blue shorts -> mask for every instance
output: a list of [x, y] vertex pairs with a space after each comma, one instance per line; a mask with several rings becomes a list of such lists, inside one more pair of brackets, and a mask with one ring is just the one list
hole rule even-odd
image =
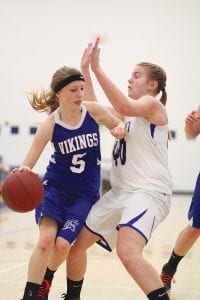
[[70, 243], [74, 242], [78, 236], [81, 230], [85, 223], [86, 218], [91, 208], [96, 202], [100, 198], [99, 192], [85, 192], [75, 191], [63, 190], [54, 186], [45, 186], [45, 194], [43, 199], [40, 205], [36, 209], [35, 216], [37, 224], [40, 223], [43, 216], [49, 216], [58, 222], [58, 229], [57, 236], [62, 237]]
[[200, 172], [199, 175], [198, 175], [194, 191], [191, 204], [189, 210], [188, 214], [188, 218], [192, 223], [192, 227], [199, 228], [200, 228]]

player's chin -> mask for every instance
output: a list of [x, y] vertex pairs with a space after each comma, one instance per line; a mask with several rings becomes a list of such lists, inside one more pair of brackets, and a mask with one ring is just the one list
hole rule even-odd
[[137, 100], [139, 98], [137, 94], [133, 92], [133, 90], [132, 89], [128, 89], [128, 96], [134, 100]]
[[128, 88], [128, 96], [132, 98], [133, 96], [133, 90], [130, 88]]

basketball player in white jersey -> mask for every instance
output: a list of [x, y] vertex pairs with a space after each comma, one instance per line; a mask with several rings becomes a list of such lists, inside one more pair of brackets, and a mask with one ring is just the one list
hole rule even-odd
[[[165, 89], [166, 83], [166, 75], [163, 69], [152, 63], [141, 63], [136, 66], [128, 82], [128, 97], [121, 92], [103, 71], [99, 63], [99, 39], [97, 39], [89, 55], [90, 65], [100, 85], [117, 113], [123, 116], [128, 134], [125, 139], [116, 140], [113, 151], [113, 160], [110, 178], [112, 188], [92, 208], [86, 221], [86, 226], [80, 234], [70, 254], [68, 262], [68, 277], [75, 282], [79, 282], [83, 279], [86, 268], [86, 262], [83, 251], [96, 242], [110, 251], [115, 247], [121, 261], [130, 275], [136, 282], [150, 300], [168, 300], [169, 296], [157, 272], [151, 264], [142, 257], [143, 250], [157, 226], [168, 214], [170, 205], [172, 190], [171, 176], [168, 167], [168, 156], [167, 152], [168, 144], [168, 119], [165, 106], [167, 97]], [[75, 300], [80, 299], [80, 294], [76, 295]], [[161, 93], [161, 98], [155, 97]]]

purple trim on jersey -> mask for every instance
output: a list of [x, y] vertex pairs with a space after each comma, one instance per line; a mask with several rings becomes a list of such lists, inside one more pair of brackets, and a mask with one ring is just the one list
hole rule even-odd
[[194, 191], [192, 198], [191, 204], [188, 213], [188, 219], [192, 221], [192, 227], [196, 228], [200, 228], [200, 174], [199, 172], [197, 179]]
[[150, 126], [151, 135], [154, 140], [154, 136], [156, 125], [151, 123]]
[[127, 224], [131, 224], [130, 225], [135, 223], [136, 222], [146, 213], [148, 209], [145, 210], [140, 214], [128, 222]]
[[86, 223], [85, 226], [91, 233], [92, 233], [100, 237], [101, 240], [97, 241], [96, 243], [100, 245], [102, 247], [110, 252], [113, 250], [111, 248], [103, 236], [89, 228]]
[[143, 232], [142, 232], [137, 228], [132, 225], [138, 221], [138, 220], [142, 218], [142, 216], [146, 213], [148, 209], [145, 210], [140, 214], [131, 220], [127, 223], [123, 224], [118, 224], [118, 226], [116, 227], [118, 231], [120, 228], [120, 227], [125, 226], [129, 227], [137, 231], [138, 232], [145, 238], [146, 242], [148, 242], [148, 240], [146, 236], [145, 236]]

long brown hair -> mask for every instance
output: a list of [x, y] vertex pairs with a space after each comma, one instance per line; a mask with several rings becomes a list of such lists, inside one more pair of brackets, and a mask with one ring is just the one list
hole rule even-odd
[[162, 92], [162, 97], [161, 95], [160, 101], [165, 105], [167, 101], [166, 83], [167, 77], [166, 72], [159, 66], [155, 64], [147, 62], [140, 62], [142, 63], [138, 63], [137, 66], [140, 66], [148, 68], [149, 78], [158, 82], [157, 94], [160, 92]]
[[46, 90], [42, 89], [39, 91], [32, 91], [34, 92], [28, 94], [28, 99], [30, 103], [33, 108], [34, 109], [40, 112], [46, 112], [49, 114], [56, 110], [59, 106], [58, 98], [57, 97], [55, 91], [54, 93], [54, 89], [57, 85], [59, 83], [64, 79], [70, 76], [75, 75], [81, 75], [81, 73], [78, 69], [69, 67], [68, 66], [64, 66], [60, 68], [53, 74], [50, 86], [50, 89]]

